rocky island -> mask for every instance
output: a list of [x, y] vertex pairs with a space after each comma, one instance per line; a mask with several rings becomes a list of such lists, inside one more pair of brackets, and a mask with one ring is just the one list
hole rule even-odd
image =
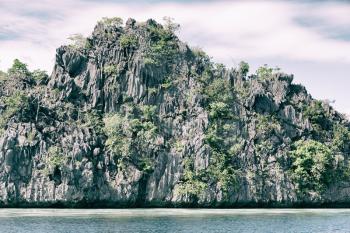
[[87, 39], [75, 34], [72, 38], [72, 44], [58, 48], [53, 71], [50, 76], [39, 70], [29, 71], [24, 63], [16, 60], [9, 70], [0, 74], [0, 207], [243, 207], [350, 206], [350, 172], [349, 168], [350, 134], [348, 120], [324, 101], [315, 100], [302, 85], [293, 83], [293, 76], [267, 66], [260, 67], [254, 74], [249, 74], [249, 65], [243, 61], [237, 68], [227, 68], [223, 65], [214, 63], [202, 50], [193, 48], [180, 41], [174, 33], [179, 26], [168, 20], [163, 26], [152, 19], [141, 23], [129, 18], [124, 26], [120, 18], [104, 18], [96, 26], [92, 34]]

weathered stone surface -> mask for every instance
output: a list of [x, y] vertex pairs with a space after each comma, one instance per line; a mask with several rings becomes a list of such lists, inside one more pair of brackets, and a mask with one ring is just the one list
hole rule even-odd
[[[203, 85], [203, 78], [206, 74], [205, 58], [197, 57], [189, 47], [174, 37], [176, 54], [170, 61], [162, 59], [160, 63], [147, 61], [151, 44], [155, 36], [152, 31], [163, 27], [153, 20], [141, 24], [130, 18], [125, 27], [109, 26], [99, 23], [89, 39], [91, 47], [78, 49], [67, 46], [60, 47], [57, 51], [55, 67], [47, 85], [42, 87], [46, 92], [40, 95], [34, 90], [24, 88], [35, 101], [27, 118], [20, 118], [20, 114], [12, 116], [0, 140], [0, 202], [5, 205], [20, 205], [25, 203], [39, 206], [56, 203], [104, 206], [186, 205], [218, 206], [222, 205], [237, 206], [249, 204], [255, 206], [264, 205], [290, 206], [300, 203], [349, 202], [350, 193], [348, 183], [335, 184], [317, 201], [310, 196], [301, 197], [296, 194], [296, 187], [289, 174], [290, 160], [288, 153], [293, 142], [297, 139], [311, 137], [312, 124], [303, 115], [301, 107], [314, 101], [304, 88], [292, 83], [293, 76], [275, 72], [269, 80], [260, 80], [253, 77], [246, 77], [233, 69], [215, 70], [211, 72], [210, 83], [220, 76], [235, 98], [229, 104], [230, 118], [221, 117], [227, 130], [222, 135], [224, 145], [231, 144], [238, 148], [229, 159], [239, 173], [236, 187], [229, 187], [229, 193], [224, 192], [222, 183], [208, 179], [206, 188], [195, 197], [180, 192], [181, 186], [184, 182], [186, 158], [194, 160], [191, 171], [198, 173], [212, 169], [214, 155], [207, 142], [208, 132], [213, 122], [207, 92], [208, 86]], [[143, 151], [129, 152], [141, 158], [146, 157], [152, 161], [152, 170], [144, 170], [132, 160], [122, 166], [105, 146], [107, 138], [104, 132], [83, 117], [94, 111], [103, 116], [115, 113], [127, 116], [136, 111], [133, 106], [155, 106], [155, 121], [158, 135]], [[262, 118], [274, 115], [279, 124], [269, 132], [260, 130]], [[348, 127], [346, 120], [331, 108], [324, 106], [333, 120]], [[136, 37], [137, 45], [122, 48], [120, 40], [124, 35]], [[267, 151], [258, 147], [270, 142], [273, 150]], [[146, 141], [137, 139], [131, 143], [142, 144]], [[0, 94], [6, 96], [2, 86]], [[346, 161], [349, 155], [345, 153], [343, 157]], [[147, 122], [144, 116], [139, 121]], [[59, 150], [60, 156], [53, 156]], [[131, 134], [126, 137], [136, 138]], [[166, 59], [167, 53], [161, 58]]]

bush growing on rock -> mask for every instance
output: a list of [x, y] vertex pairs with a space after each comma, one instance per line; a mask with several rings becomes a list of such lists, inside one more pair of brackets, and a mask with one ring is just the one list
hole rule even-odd
[[69, 46], [74, 49], [87, 49], [91, 46], [89, 41], [81, 34], [74, 34], [67, 38], [71, 41], [71, 44]]
[[239, 71], [245, 78], [248, 73], [249, 71], [249, 64], [247, 62], [241, 61], [239, 65]]
[[172, 63], [176, 57], [178, 53], [178, 45], [176, 41], [176, 37], [173, 30], [173, 26], [169, 26], [165, 28], [159, 25], [155, 25], [151, 24], [148, 28], [150, 35], [150, 47], [146, 53], [145, 60], [145, 64], [151, 64], [159, 66], [163, 62], [167, 64]]
[[120, 37], [119, 42], [120, 46], [123, 48], [136, 48], [138, 45], [138, 40], [136, 36], [127, 34], [124, 34]]
[[116, 75], [118, 72], [118, 67], [116, 65], [112, 64], [108, 65], [105, 65], [104, 68], [104, 73], [108, 76], [112, 75]]
[[291, 154], [293, 160], [292, 167], [292, 176], [298, 184], [298, 188], [299, 192], [303, 193], [316, 192], [319, 194], [326, 190], [331, 184], [339, 181], [345, 173], [347, 173], [346, 168], [341, 164], [336, 165], [335, 161], [335, 157], [333, 151], [327, 146], [319, 142], [312, 140], [299, 140], [294, 145], [294, 149]]
[[108, 27], [118, 27], [122, 26], [123, 22], [122, 18], [118, 17], [103, 17], [98, 23]]
[[8, 74], [11, 76], [23, 76], [25, 77], [30, 75], [30, 73], [27, 67], [27, 64], [24, 63], [17, 59], [15, 59], [11, 68], [8, 69]]

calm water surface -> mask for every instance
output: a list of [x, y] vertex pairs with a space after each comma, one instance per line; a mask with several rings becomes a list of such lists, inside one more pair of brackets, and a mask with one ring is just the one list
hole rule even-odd
[[289, 209], [253, 209], [217, 210], [199, 209], [195, 210], [183, 209], [105, 209], [101, 210], [97, 209], [91, 210], [73, 209], [0, 209], [0, 232], [13, 233], [11, 232], [38, 233], [55, 233], [62, 232], [66, 233], [71, 232], [78, 233], [101, 232], [105, 233], [112, 232], [215, 232], [238, 232], [242, 233], [263, 232], [270, 233], [279, 232], [315, 232], [319, 233], [326, 232], [350, 232], [350, 209], [320, 209], [322, 210], [312, 209], [297, 210]]

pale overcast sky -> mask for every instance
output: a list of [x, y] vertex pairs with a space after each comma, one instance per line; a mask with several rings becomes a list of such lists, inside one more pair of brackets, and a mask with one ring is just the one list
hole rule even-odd
[[178, 36], [190, 45], [203, 48], [217, 62], [221, 62], [230, 67], [235, 66], [242, 60], [249, 62], [253, 70], [264, 64], [281, 67], [283, 71], [295, 74], [295, 83], [302, 83], [315, 98], [335, 100], [335, 108], [341, 112], [350, 114], [350, 90], [348, 91], [350, 84], [349, 70], [350, 64], [350, 4], [345, 1], [196, 1], [179, 1], [144, 0], [138, 1], [112, 0], [0, 0], [0, 70], [6, 70], [11, 64], [14, 58], [18, 58], [27, 63], [31, 69], [40, 68], [51, 72], [53, 66], [56, 47], [66, 43], [69, 36], [76, 33], [81, 33], [87, 36], [91, 33], [96, 22], [103, 17], [119, 16], [125, 20], [130, 17], [143, 21], [149, 18], [153, 18], [159, 21], [165, 16], [169, 16], [182, 25]]

